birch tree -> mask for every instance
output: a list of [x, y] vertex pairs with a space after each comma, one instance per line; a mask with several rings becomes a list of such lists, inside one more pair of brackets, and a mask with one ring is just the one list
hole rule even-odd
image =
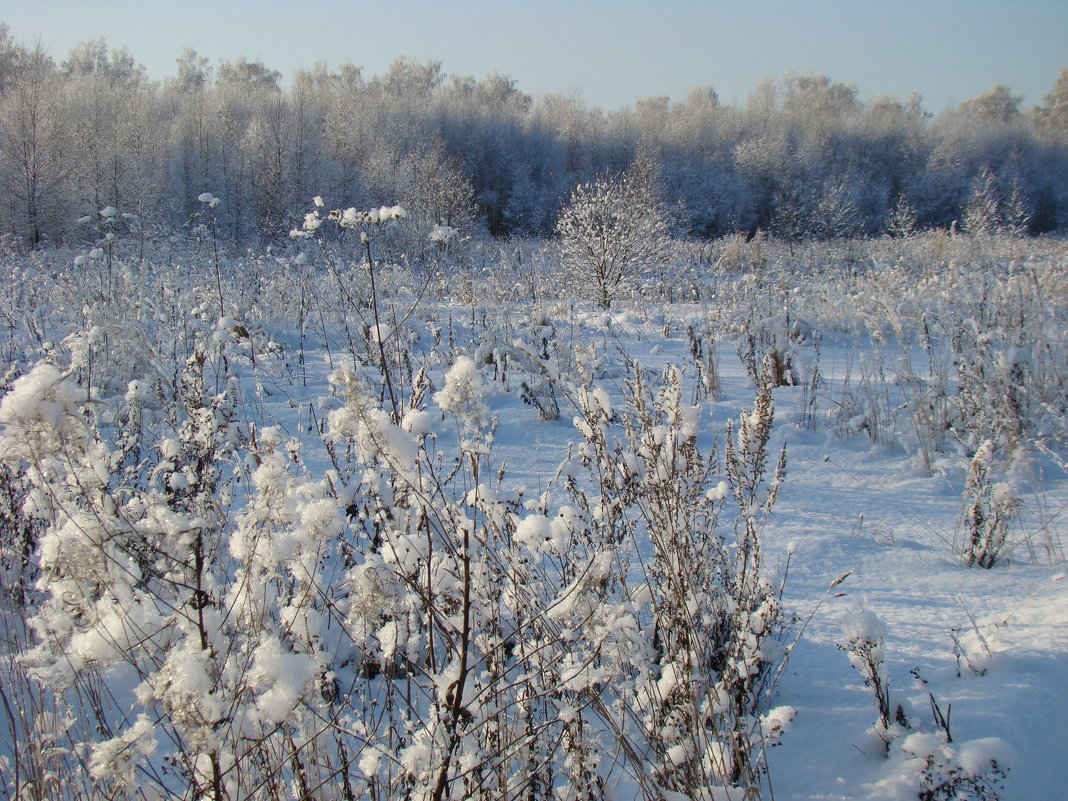
[[67, 150], [68, 128], [54, 63], [39, 45], [27, 54], [17, 82], [4, 97], [0, 112], [0, 185], [7, 197], [12, 229], [25, 238], [32, 247], [40, 245], [47, 232], [61, 230], [71, 164]]

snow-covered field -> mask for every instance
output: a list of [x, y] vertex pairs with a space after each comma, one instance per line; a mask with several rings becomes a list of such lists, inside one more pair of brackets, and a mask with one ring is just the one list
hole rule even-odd
[[[1051, 469], [1039, 492], [1025, 500], [1031, 517], [1017, 529], [1010, 560], [992, 570], [968, 569], [954, 556], [952, 544], [960, 522], [966, 461], [929, 477], [915, 458], [897, 447], [873, 446], [868, 438], [799, 427], [805, 395], [801, 387], [780, 387], [775, 392], [777, 426], [772, 451], [785, 441], [788, 464], [783, 490], [765, 532], [765, 560], [780, 575], [789, 556], [784, 603], [802, 629], [773, 701], [798, 710], [783, 739], [769, 754], [771, 795], [779, 801], [916, 798], [919, 761], [897, 753], [888, 760], [883, 743], [870, 732], [877, 713], [872, 696], [840, 647], [846, 626], [861, 611], [873, 612], [886, 626], [885, 656], [894, 700], [907, 705], [918, 727], [934, 731], [929, 692], [949, 718], [954, 744], [1000, 737], [997, 753], [1009, 769], [1001, 799], [1056, 798], [1068, 781], [1059, 722], [1068, 711], [1068, 585], [1062, 560], [1031, 559], [1025, 542], [1044, 526], [1063, 548], [1068, 484], [1062, 471]], [[515, 423], [515, 449], [502, 447], [510, 466], [542, 463], [546, 469], [576, 435], [566, 423], [545, 424], [529, 413]], [[753, 388], [732, 349], [722, 348], [719, 372], [724, 392], [720, 400], [702, 405], [702, 427], [713, 434], [752, 403]], [[625, 348], [651, 370], [688, 361], [686, 340], [662, 338], [660, 315], [653, 323], [630, 331]], [[833, 347], [823, 344], [824, 393], [831, 398], [840, 389], [843, 367], [865, 342], [840, 336]], [[851, 575], [828, 596], [828, 587], [845, 573]], [[693, 309], [672, 309], [684, 321]], [[925, 686], [911, 673], [917, 668]]]
[[[696, 276], [619, 301], [609, 312], [559, 292], [526, 276], [458, 269], [423, 288], [419, 275], [381, 269], [376, 311], [358, 263], [343, 275], [301, 260], [232, 263], [216, 286], [212, 267], [108, 270], [120, 288], [111, 298], [63, 266], [6, 259], [0, 457], [3, 464], [4, 667], [0, 667], [0, 798], [164, 797], [295, 798], [487, 797], [742, 798], [745, 785], [765, 799], [1057, 798], [1068, 784], [1062, 721], [1068, 716], [1068, 584], [1065, 580], [1067, 380], [1065, 250], [1055, 243], [1006, 256], [924, 263], [923, 243], [914, 244], [918, 267], [783, 263]], [[729, 439], [740, 454], [756, 446], [739, 428], [775, 367], [774, 423], [747, 507], [726, 467]], [[711, 677], [699, 651], [707, 609], [726, 615], [727, 643]], [[712, 533], [703, 550], [658, 551], [657, 527], [665, 518], [678, 539]], [[697, 489], [684, 510], [657, 517], [675, 479]], [[752, 524], [763, 584], [738, 566]], [[642, 423], [635, 375], [664, 415]], [[688, 443], [718, 454], [700, 477]], [[880, 727], [876, 692], [884, 692], [893, 719]], [[771, 478], [782, 446], [787, 457], [781, 487]], [[669, 588], [678, 580], [689, 605], [680, 613]], [[685, 576], [717, 576], [699, 592]], [[876, 680], [865, 687], [863, 653]], [[691, 701], [707, 722], [685, 717]], [[668, 625], [685, 619], [686, 638]]]

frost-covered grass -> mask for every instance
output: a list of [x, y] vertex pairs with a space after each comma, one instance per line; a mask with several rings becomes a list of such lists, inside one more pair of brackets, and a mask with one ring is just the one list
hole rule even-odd
[[0, 743], [6, 797], [411, 798], [949, 798], [1044, 798], [1068, 779], [1055, 756], [1068, 655], [1064, 560], [1068, 293], [1063, 243], [930, 237], [790, 250], [773, 242], [728, 240], [616, 299], [610, 311], [560, 292], [542, 253], [525, 244], [461, 267], [444, 258], [430, 269], [376, 260], [374, 295], [360, 247], [340, 241], [280, 254], [216, 262], [210, 252], [148, 266], [40, 255], [3, 262], [4, 373], [0, 436], [4, 649]]

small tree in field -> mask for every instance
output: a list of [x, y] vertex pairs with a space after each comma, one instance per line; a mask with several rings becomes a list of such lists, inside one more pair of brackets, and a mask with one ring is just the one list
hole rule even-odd
[[656, 178], [656, 166], [650, 157], [640, 154], [629, 170], [617, 177], [605, 176], [577, 186], [557, 221], [556, 232], [559, 236], [558, 255], [561, 266], [570, 272], [574, 282], [593, 291], [596, 300], [607, 310], [621, 286], [645, 269], [666, 261], [670, 245], [670, 212], [661, 200]]

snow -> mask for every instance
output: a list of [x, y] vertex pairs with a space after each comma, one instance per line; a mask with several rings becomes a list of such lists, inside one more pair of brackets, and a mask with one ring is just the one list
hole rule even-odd
[[314, 673], [316, 665], [305, 655], [284, 651], [280, 642], [274, 639], [267, 639], [255, 650], [253, 667], [250, 673], [250, 682], [258, 691], [256, 707], [265, 718], [275, 723], [283, 723], [301, 697], [305, 686]]
[[431, 414], [423, 410], [412, 409], [405, 413], [401, 421], [401, 427], [414, 437], [419, 438], [424, 437], [431, 433], [433, 420]]
[[[786, 441], [788, 467], [779, 502], [765, 528], [765, 557], [782, 567], [789, 556], [790, 566], [783, 597], [788, 610], [807, 623], [775, 692], [786, 726], [778, 745], [767, 752], [777, 801], [858, 800], [879, 796], [915, 799], [917, 772], [901, 752], [889, 761], [868, 735], [876, 717], [872, 696], [837, 645], [852, 637], [882, 641], [893, 697], [917, 713], [917, 731], [906, 733], [908, 747], [931, 752], [942, 744], [931, 723], [927, 693], [909, 673], [918, 667], [944, 711], [951, 703], [957, 762], [967, 771], [983, 771], [990, 756], [1009, 769], [1000, 797], [1009, 801], [1030, 801], [1068, 783], [1068, 764], [1048, 757], [1061, 739], [1057, 722], [1068, 714], [1068, 596], [1057, 565], [1030, 565], [1024, 557], [992, 570], [967, 569], [950, 555], [950, 542], [962, 504], [963, 468], [955, 478], [923, 476], [906, 452], [866, 444], [866, 435], [807, 432], [793, 424], [802, 395], [798, 387], [776, 389], [776, 424], [771, 450]], [[724, 400], [702, 408], [700, 427], [704, 440], [753, 400], [741, 369], [720, 352]], [[530, 455], [530, 441], [554, 432], [552, 428], [502, 413], [494, 446], [513, 471]], [[530, 514], [521, 520], [515, 536], [527, 547], [545, 550], [551, 535], [566, 536], [582, 524]], [[839, 352], [825, 344], [822, 359], [829, 380], [841, 380], [827, 365], [847, 363], [849, 343]], [[954, 635], [962, 640], [975, 667], [988, 667], [984, 676], [974, 675], [954, 653]], [[1065, 495], [1063, 477], [1043, 491], [1045, 504]], [[995, 653], [986, 657], [972, 632], [972, 618]], [[642, 359], [650, 367], [672, 355], [667, 347], [662, 355]], [[553, 437], [562, 455], [568, 436], [566, 429]], [[852, 570], [852, 574], [827, 594], [831, 584]], [[624, 347], [641, 352], [637, 337]], [[573, 423], [580, 430], [588, 424], [578, 416]], [[719, 497], [727, 496], [726, 483], [718, 485]], [[769, 713], [767, 728], [779, 718]], [[846, 431], [860, 430], [847, 420]]]
[[84, 393], [55, 367], [42, 362], [31, 372], [17, 379], [10, 390], [0, 402], [0, 424], [7, 426], [20, 425], [44, 425], [58, 429], [62, 427], [64, 418], [77, 414], [75, 403], [83, 399]]
[[860, 610], [847, 617], [843, 626], [843, 636], [846, 642], [861, 642], [880, 643], [885, 639], [887, 632], [886, 624], [872, 612], [867, 610]]
[[991, 764], [995, 764], [1006, 767], [1011, 767], [1014, 759], [1013, 749], [1001, 738], [993, 737], [988, 737], [969, 742], [962, 746], [955, 759], [967, 776], [979, 776], [988, 770]]
[[514, 541], [528, 549], [531, 553], [536, 555], [540, 553], [552, 539], [552, 524], [548, 517], [540, 514], [532, 514], [523, 518], [516, 528], [514, 535]]
[[[951, 561], [947, 544], [961, 502], [937, 479], [915, 478], [901, 455], [837, 450], [834, 465], [808, 455], [826, 443], [796, 440], [787, 448], [792, 468], [768, 528], [769, 539], [792, 538], [796, 546], [785, 596], [788, 605], [803, 615], [817, 612], [794, 650], [777, 696], [797, 708], [797, 717], [769, 758], [777, 799], [868, 799], [879, 779], [881, 744], [870, 743], [864, 735], [876, 718], [871, 694], [835, 647], [846, 638], [882, 639], [892, 694], [922, 713], [930, 707], [927, 696], [908, 673], [918, 666], [944, 710], [951, 703], [954, 738], [974, 742], [996, 735], [1012, 745], [1018, 757], [1010, 765], [1002, 799], [1047, 798], [1048, 789], [1068, 780], [1068, 766], [1047, 758], [1059, 735], [1048, 728], [1051, 719], [1068, 714], [1068, 697], [1062, 688], [1068, 672], [1068, 594], [1055, 586], [1056, 568], [1018, 564], [989, 571], [969, 569]], [[954, 653], [953, 631], [958, 629], [975, 668], [989, 664], [971, 628], [973, 618], [994, 652], [985, 675], [977, 676]], [[845, 569], [854, 572], [837, 590], [847, 595], [817, 604], [829, 584]], [[930, 730], [910, 734], [904, 743], [921, 751], [932, 749], [936, 739]], [[986, 751], [963, 750], [969, 770], [979, 769]]]
[[[871, 798], [916, 799], [927, 761], [975, 778], [995, 765], [1008, 771], [1000, 796], [1007, 801], [1047, 798], [1068, 784], [1068, 762], [1060, 757], [1068, 699], [1068, 590], [1063, 564], [1030, 558], [1034, 532], [1048, 531], [1063, 544], [1066, 478], [1049, 463], [1042, 484], [1029, 487], [1004, 474], [991, 483], [994, 504], [1024, 509], [1006, 559], [990, 570], [967, 568], [953, 552], [969, 461], [950, 447], [938, 455], [944, 466], [928, 476], [916, 451], [868, 437], [876, 418], [843, 409], [840, 426], [802, 426], [803, 387], [775, 388], [776, 420], [769, 451], [786, 445], [788, 467], [777, 505], [761, 531], [763, 560], [771, 573], [785, 578], [781, 601], [794, 622], [785, 641], [791, 655], [759, 720], [777, 801], [850, 801]], [[327, 380], [338, 354], [309, 346], [303, 362], [307, 386], [278, 366], [243, 366], [244, 416], [257, 421], [260, 451], [234, 482], [237, 501], [226, 513], [237, 525], [224, 557], [279, 572], [292, 596], [272, 596], [260, 584], [222, 595], [237, 607], [271, 608], [258, 625], [281, 624], [243, 656], [255, 715], [264, 723], [285, 723], [321, 694], [314, 684], [325, 657], [312, 649], [343, 625], [377, 640], [379, 656], [399, 657], [409, 645], [404, 565], [424, 555], [419, 535], [406, 553], [368, 550], [354, 565], [336, 566], [339, 590], [314, 609], [297, 590], [317, 566], [318, 552], [350, 526], [383, 524], [365, 509], [346, 510], [366, 482], [384, 485], [382, 463], [417, 487], [424, 447], [442, 464], [452, 464], [444, 442], [459, 418], [468, 437], [494, 426], [486, 471], [455, 500], [487, 516], [499, 505], [513, 541], [539, 570], [588, 533], [592, 522], [560, 491], [569, 474], [581, 475], [581, 436], [619, 428], [626, 411], [623, 386], [633, 361], [651, 377], [669, 363], [688, 369], [677, 430], [665, 425], [651, 428], [660, 446], [681, 435], [708, 450], [727, 424], [752, 407], [754, 388], [729, 342], [719, 347], [720, 397], [690, 402], [694, 379], [682, 330], [700, 311], [688, 307], [624, 308], [609, 316], [582, 306], [543, 318], [577, 342], [607, 343], [595, 383], [581, 396], [561, 396], [561, 420], [541, 420], [495, 372], [493, 343], [483, 343], [457, 322], [475, 312], [427, 303], [425, 323], [456, 328], [461, 345], [429, 356], [433, 405], [402, 411], [399, 424], [380, 406], [377, 367]], [[29, 462], [32, 431], [56, 432], [84, 416], [85, 390], [55, 362], [45, 360], [11, 382], [0, 403], [0, 456], [12, 464]], [[106, 666], [139, 646], [137, 631], [160, 625], [161, 611], [105, 597], [92, 608], [98, 627], [70, 633], [70, 664], [42, 666], [58, 672], [94, 664], [107, 682]], [[209, 722], [223, 718], [211, 654], [194, 637], [178, 637], [147, 696]], [[550, 615], [562, 636], [601, 624], [624, 640], [636, 620], [629, 609], [610, 620], [591, 620], [590, 589], [611, 575], [614, 554], [605, 550], [571, 566], [575, 578]], [[164, 742], [151, 718], [131, 713], [125, 734], [96, 744], [89, 762], [93, 775], [124, 780]], [[889, 747], [872, 730], [877, 715], [872, 694], [840, 646], [864, 642], [879, 644], [892, 699], [910, 719]], [[394, 754], [367, 747], [354, 760], [367, 776], [395, 761], [415, 774], [433, 769], [436, 745], [429, 734]], [[153, 473], [174, 492], [187, 493], [196, 481], [177, 469], [195, 443], [176, 434], [155, 440]], [[191, 530], [193, 517], [160, 504], [148, 493], [124, 500], [124, 514], [137, 529]], [[843, 334], [824, 340], [822, 358], [826, 397], [838, 397], [864, 338]], [[68, 539], [43, 537], [41, 559], [57, 565], [72, 543], [115, 533], [97, 529], [92, 513], [69, 517]], [[154, 383], [141, 374], [116, 381], [111, 391], [128, 403], [155, 404]], [[577, 694], [603, 678], [588, 663], [573, 661], [555, 666]], [[502, 305], [501, 341], [511, 343], [528, 307]], [[662, 697], [689, 680], [671, 663], [650, 683]], [[44, 521], [61, 501], [36, 490], [23, 503]], [[457, 572], [442, 560], [434, 564], [434, 592], [455, 586]], [[730, 487], [717, 473], [704, 490], [709, 501], [730, 502]], [[567, 703], [555, 710], [560, 722], [582, 719], [582, 705]], [[85, 476], [109, 477], [108, 465], [91, 453]], [[693, 757], [686, 744], [674, 744], [666, 756], [678, 765]], [[939, 729], [931, 698], [950, 718], [952, 742]], [[338, 458], [333, 463], [315, 426], [321, 423]], [[994, 443], [980, 446], [978, 460], [996, 461]], [[627, 801], [640, 795], [622, 781], [615, 796]], [[400, 219], [397, 207], [380, 207], [374, 217]], [[218, 327], [250, 318], [227, 310]], [[442, 673], [438, 686], [444, 697], [456, 675]], [[421, 534], [421, 520], [389, 521]], [[360, 654], [339, 657], [353, 676]], [[630, 596], [634, 607], [650, 604], [648, 591]], [[710, 797], [741, 797], [729, 788], [712, 788]], [[730, 760], [732, 755], [703, 753], [701, 759]], [[353, 225], [369, 220], [351, 209]], [[292, 342], [278, 329], [271, 341]], [[505, 506], [520, 488], [520, 502]]]
[[157, 747], [153, 722], [146, 716], [141, 714], [131, 728], [121, 735], [98, 744], [94, 749], [89, 764], [90, 772], [95, 779], [112, 778], [127, 786], [132, 785], [135, 779], [135, 771], [139, 757], [151, 755]]
[[925, 758], [934, 755], [938, 749], [942, 747], [944, 743], [941, 738], [928, 732], [914, 732], [903, 739], [900, 746], [902, 751], [919, 758]]
[[442, 244], [446, 244], [452, 240], [458, 233], [455, 229], [449, 226], [441, 225], [435, 225], [431, 230], [429, 237], [430, 241]]
[[488, 408], [485, 401], [485, 387], [474, 361], [470, 357], [460, 356], [445, 374], [445, 387], [433, 395], [433, 399], [443, 411], [459, 416], [476, 428], [484, 428], [488, 422]]

